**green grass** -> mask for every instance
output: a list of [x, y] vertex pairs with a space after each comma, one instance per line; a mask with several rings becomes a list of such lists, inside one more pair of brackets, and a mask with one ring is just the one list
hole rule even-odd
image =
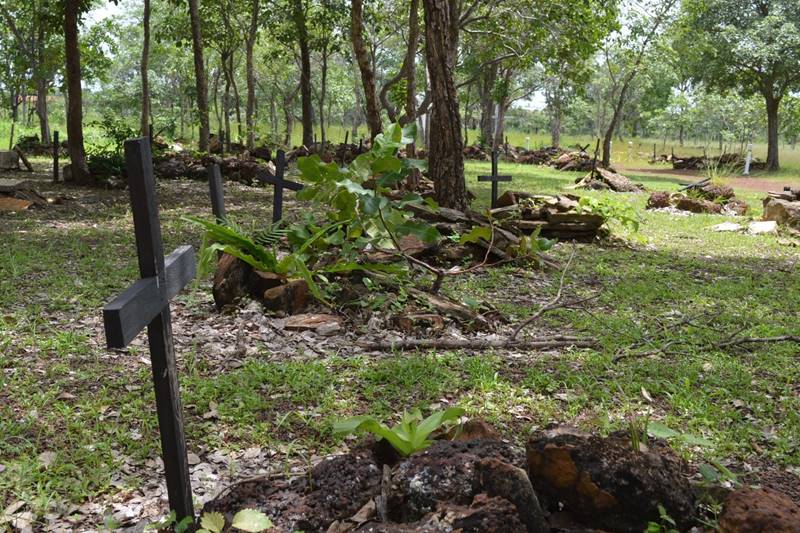
[[[639, 235], [614, 226], [614, 241], [579, 247], [565, 288], [570, 298], [601, 293], [585, 310], [561, 309], [545, 315], [537, 327], [597, 338], [598, 349], [514, 354], [492, 352], [470, 355], [457, 352], [396, 354], [379, 358], [344, 352], [286, 360], [274, 359], [268, 345], [256, 344], [256, 353], [238, 367], [222, 371], [212, 345], [191, 342], [178, 330], [180, 373], [189, 450], [242, 449], [253, 446], [282, 450], [279, 460], [330, 452], [342, 444], [330, 431], [337, 418], [365, 413], [388, 419], [409, 408], [459, 404], [496, 425], [511, 440], [522, 444], [529, 432], [556, 421], [604, 433], [626, 425], [626, 420], [645, 412], [675, 428], [708, 438], [714, 444], [706, 449], [680, 448], [691, 460], [730, 459], [735, 465], [755, 457], [781, 468], [800, 468], [800, 369], [796, 345], [775, 343], [723, 350], [712, 346], [732, 334], [767, 336], [797, 333], [796, 311], [800, 306], [797, 248], [785, 246], [785, 237], [714, 233], [707, 228], [729, 218], [713, 215], [679, 217], [643, 211], [646, 196], [594, 192], [635, 206], [644, 220]], [[135, 248], [125, 192], [57, 190], [80, 199], [80, 203], [0, 217], [0, 432], [0, 508], [21, 498], [39, 515], [64, 510], [64, 506], [136, 488], [159, 447], [146, 348], [138, 345], [121, 354], [104, 349], [100, 308], [136, 278]], [[529, 315], [556, 292], [558, 273], [508, 266], [445, 282], [445, 292], [491, 301], [513, 321]], [[201, 240], [197, 230], [179, 219], [184, 213], [210, 213], [204, 183], [160, 182], [165, 249]], [[500, 170], [514, 175], [513, 188], [533, 192], [563, 192], [577, 175], [536, 167], [502, 164]], [[230, 211], [242, 219], [264, 218], [267, 192], [237, 186], [228, 191]], [[174, 308], [199, 319], [213, 314], [206, 281], [184, 291]], [[489, 164], [468, 162], [467, 179], [480, 207], [488, 204], [488, 186], [475, 181]], [[650, 188], [675, 190], [683, 176], [634, 174]], [[761, 194], [741, 192], [759, 214]], [[564, 262], [571, 246], [559, 245], [552, 255]], [[57, 453], [47, 468], [38, 458], [45, 450]], [[683, 316], [697, 316], [691, 324], [680, 324]], [[647, 341], [640, 350], [629, 347]]]

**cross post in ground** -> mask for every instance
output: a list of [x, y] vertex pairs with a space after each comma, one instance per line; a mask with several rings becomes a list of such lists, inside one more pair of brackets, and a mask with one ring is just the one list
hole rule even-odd
[[208, 169], [208, 175], [210, 192], [210, 196], [212, 207], [212, 212], [217, 222], [218, 223], [222, 223], [226, 216], [224, 204], [224, 191], [220, 168], [218, 164], [214, 163]]
[[196, 266], [192, 246], [182, 246], [164, 258], [149, 139], [145, 137], [124, 142], [125, 155], [133, 216], [139, 268], [141, 278], [104, 307], [104, 323], [108, 348], [121, 349], [128, 345], [142, 329], [147, 328], [159, 427], [170, 509], [175, 511], [178, 522], [187, 517], [194, 520], [194, 514], [173, 341], [169, 302], [178, 292], [195, 278]]
[[286, 188], [295, 191], [299, 191], [303, 189], [302, 184], [284, 179], [285, 165], [285, 152], [282, 150], [278, 150], [276, 155], [275, 166], [275, 175], [273, 176], [264, 171], [259, 171], [255, 176], [259, 181], [273, 185], [273, 224], [282, 219], [283, 189]]
[[491, 208], [495, 210], [498, 197], [498, 182], [508, 182], [512, 181], [512, 176], [508, 175], [498, 175], [498, 152], [495, 148], [492, 153], [491, 175], [487, 176], [486, 175], [478, 176], [478, 182], [491, 182]]

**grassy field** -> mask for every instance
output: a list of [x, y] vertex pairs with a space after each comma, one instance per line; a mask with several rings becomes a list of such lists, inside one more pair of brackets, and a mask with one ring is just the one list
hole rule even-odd
[[[575, 333], [597, 339], [598, 349], [511, 353], [505, 351], [396, 353], [377, 356], [349, 348], [280, 355], [281, 332], [268, 342], [245, 340], [242, 351], [233, 351], [237, 313], [218, 315], [212, 306], [208, 280], [201, 280], [179, 296], [173, 307], [189, 450], [204, 460], [214, 453], [234, 454], [255, 447], [271, 451], [270, 468], [287, 468], [341, 448], [346, 443], [332, 435], [332, 423], [341, 416], [368, 413], [390, 418], [407, 408], [457, 404], [495, 424], [506, 438], [521, 444], [530, 432], [560, 421], [605, 434], [646, 416], [711, 442], [702, 448], [675, 441], [675, 446], [696, 465], [714, 460], [738, 472], [740, 481], [790, 485], [800, 471], [800, 368], [796, 345], [780, 342], [718, 348], [718, 343], [737, 335], [759, 337], [798, 334], [797, 310], [800, 306], [797, 240], [787, 235], [756, 236], [712, 232], [709, 227], [731, 218], [714, 215], [677, 216], [644, 211], [646, 194], [591, 193], [635, 206], [643, 221], [638, 234], [614, 225], [611, 240], [579, 246], [564, 289], [570, 297], [599, 296], [581, 309], [561, 309], [545, 315], [537, 331]], [[50, 184], [44, 172], [39, 190], [69, 197], [65, 204], [0, 218], [0, 510], [20, 500], [42, 526], [72, 517], [74, 525], [117, 522], [114, 505], [140, 496], [158, 473], [159, 446], [147, 351], [141, 340], [122, 353], [104, 349], [101, 306], [137, 277], [131, 218], [126, 192], [72, 189]], [[530, 315], [558, 289], [558, 272], [510, 266], [447, 281], [443, 290], [456, 297], [466, 295], [492, 303], [513, 322]], [[211, 212], [204, 183], [174, 181], [158, 183], [166, 249], [201, 241], [200, 232], [180, 217]], [[533, 192], [562, 192], [577, 176], [536, 167], [503, 164], [500, 170], [514, 175], [513, 188]], [[270, 192], [232, 184], [227, 189], [229, 209], [238, 220], [264, 220]], [[488, 163], [467, 163], [468, 182], [482, 206], [488, 205], [488, 186], [476, 182], [477, 175], [488, 171]], [[632, 174], [650, 189], [675, 190], [683, 178], [666, 174]], [[758, 218], [763, 193], [739, 191]], [[560, 243], [551, 254], [563, 263], [573, 246]], [[139, 517], [165, 510], [161, 501], [153, 511], [140, 511]], [[221, 482], [241, 475], [231, 467]]]

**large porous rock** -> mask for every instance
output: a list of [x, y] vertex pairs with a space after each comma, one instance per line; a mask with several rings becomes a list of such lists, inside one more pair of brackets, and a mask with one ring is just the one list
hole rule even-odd
[[281, 312], [290, 315], [300, 313], [304, 311], [309, 302], [309, 288], [306, 280], [292, 280], [287, 283], [264, 291], [262, 298], [262, 302], [265, 308], [272, 311]]
[[742, 488], [731, 493], [725, 501], [723, 510], [719, 520], [718, 532], [723, 533], [800, 533], [800, 507], [787, 496], [776, 491], [766, 488], [760, 489]]
[[227, 305], [232, 304], [250, 292], [250, 278], [253, 271], [252, 267], [243, 261], [229, 254], [222, 254], [218, 262], [217, 269], [213, 278], [212, 293], [217, 309], [221, 309]]
[[[366, 522], [353, 531], [359, 533], [484, 533], [488, 532], [503, 533], [513, 533], [526, 531], [526, 527], [520, 520], [514, 504], [502, 498], [489, 496], [485, 494], [478, 494], [473, 498], [471, 503], [467, 505], [460, 505], [444, 502], [438, 504], [435, 511], [426, 515], [419, 520], [411, 523], [377, 522]], [[339, 529], [334, 531], [348, 531], [345, 529]]]
[[16, 151], [10, 150], [0, 150], [0, 170], [19, 170], [19, 156]]
[[157, 162], [154, 167], [154, 172], [157, 177], [161, 178], [174, 179], [187, 175], [187, 165], [183, 159], [178, 156], [176, 156]]
[[223, 513], [229, 526], [234, 513], [246, 508], [257, 509], [269, 515], [275, 527], [272, 531], [289, 533], [294, 531], [323, 532], [334, 522], [348, 520], [380, 493], [381, 469], [370, 453], [363, 451], [335, 457], [323, 461], [309, 471], [307, 475], [290, 482], [272, 480], [268, 478], [245, 482], [237, 485], [205, 505], [204, 512], [215, 511]]
[[696, 189], [697, 193], [702, 197], [708, 200], [714, 201], [721, 200], [728, 200], [734, 198], [735, 194], [734, 189], [728, 185], [712, 183], [709, 183]]
[[653, 192], [648, 199], [647, 203], [646, 208], [649, 209], [663, 208], [670, 207], [671, 203], [671, 198], [670, 193], [666, 192]]
[[764, 220], [775, 221], [782, 225], [787, 225], [796, 229], [800, 230], [800, 202], [794, 202], [776, 198], [768, 197], [763, 200], [763, 206], [764, 212], [763, 216]]
[[641, 533], [650, 521], [659, 522], [659, 503], [675, 519], [682, 530], [690, 528], [695, 507], [693, 495], [686, 475], [687, 465], [666, 447], [655, 444], [656, 448], [646, 451], [633, 451], [630, 438], [624, 433], [605, 438], [584, 434], [569, 428], [562, 427], [532, 435], [527, 444], [528, 473], [536, 493], [544, 505], [553, 512], [563, 510], [579, 523], [613, 532]]
[[678, 199], [675, 204], [676, 208], [684, 211], [688, 211], [694, 213], [707, 213], [718, 214], [722, 212], [722, 206], [719, 204], [708, 200], [690, 197], [688, 196], [683, 196]]
[[414, 454], [396, 466], [391, 473], [391, 478], [388, 489], [386, 506], [390, 520], [401, 523], [415, 522], [436, 509], [437, 502], [445, 501], [459, 505], [470, 505], [476, 495], [482, 492], [481, 488], [484, 484], [481, 478], [482, 469], [478, 466], [482, 459], [490, 458], [498, 460], [511, 466], [521, 467], [525, 465], [522, 451], [511, 445], [500, 441], [477, 440], [468, 442], [438, 441], [425, 451]]
[[736, 198], [732, 198], [725, 203], [723, 207], [723, 212], [727, 214], [728, 213], [739, 216], [743, 216], [747, 214], [749, 210], [749, 206], [746, 201]]

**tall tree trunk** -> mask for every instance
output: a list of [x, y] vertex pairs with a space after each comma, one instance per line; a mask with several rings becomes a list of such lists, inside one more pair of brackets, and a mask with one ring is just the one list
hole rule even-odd
[[775, 171], [779, 169], [779, 109], [781, 100], [781, 96], [775, 97], [770, 90], [765, 96], [765, 100], [767, 113], [767, 137], [768, 142], [766, 167], [768, 171]]
[[143, 137], [149, 135], [150, 115], [150, 100], [148, 71], [149, 65], [150, 35], [150, 0], [143, 0], [143, 41], [140, 65], [141, 87], [142, 91], [141, 100], [140, 133]]
[[376, 87], [374, 71], [371, 65], [364, 39], [363, 16], [363, 0], [352, 0], [351, 7], [351, 39], [354, 52], [361, 75], [365, 104], [365, 113], [372, 140], [382, 131], [382, 127], [379, 104], [376, 92]]
[[310, 50], [308, 32], [306, 24], [306, 12], [303, 4], [303, 0], [293, 0], [293, 18], [297, 35], [300, 50], [301, 68], [300, 86], [301, 102], [302, 143], [307, 146], [313, 145], [313, 111], [312, 102], [311, 77]]
[[208, 104], [207, 81], [203, 56], [203, 47], [201, 23], [199, 12], [198, 0], [188, 0], [192, 37], [196, 87], [197, 109], [199, 117], [200, 126], [199, 139], [199, 151], [207, 151], [209, 146], [209, 136], [210, 134]]
[[321, 77], [320, 84], [321, 82], [319, 101], [319, 107], [320, 139], [322, 145], [324, 146], [326, 142], [325, 117], [325, 109], [324, 107], [326, 98], [328, 66], [328, 54], [327, 41], [323, 46], [321, 53], [322, 54]]
[[464, 174], [463, 148], [459, 107], [454, 79], [454, 73], [458, 43], [459, 19], [458, 0], [424, 0], [426, 47], [426, 56], [430, 79], [429, 85], [432, 96], [431, 122], [430, 127], [436, 133], [430, 136], [429, 165], [429, 174], [434, 183], [435, 199], [441, 206], [464, 210], [469, 204]]
[[479, 140], [483, 145], [491, 145], [495, 132], [495, 118], [496, 104], [493, 97], [493, 91], [496, 81], [498, 68], [496, 62], [484, 68], [479, 87], [480, 110], [481, 108]]
[[48, 145], [51, 141], [51, 135], [49, 123], [47, 100], [49, 92], [48, 87], [48, 81], [42, 77], [37, 80], [37, 99], [36, 110], [39, 121], [41, 142]]
[[68, 151], [70, 157], [72, 178], [76, 184], [85, 184], [91, 181], [85, 153], [82, 124], [82, 90], [78, 22], [82, 0], [66, 0], [64, 15], [64, 32], [66, 64], [65, 69], [68, 98], [67, 113]]
[[[44, 21], [40, 19], [38, 22], [37, 47], [36, 81], [37, 95], [36, 111], [40, 127], [40, 138], [42, 143], [47, 144], [51, 143], [51, 135], [49, 123], [47, 99], [49, 91], [49, 83], [44, 69], [45, 61], [45, 40]], [[44, 8], [48, 8], [45, 3]]]
[[229, 78], [233, 94], [234, 111], [235, 111], [237, 123], [237, 134], [240, 140], [244, 137], [244, 132], [242, 128], [243, 124], [241, 114], [241, 101], [236, 80], [234, 66], [234, 57], [235, 51], [232, 51], [229, 58], [229, 64], [228, 68]]
[[612, 118], [604, 135], [603, 141], [602, 160], [601, 165], [604, 167], [610, 167], [611, 147], [614, 133], [621, 117], [623, 107], [627, 93], [629, 81], [628, 80], [621, 88], [618, 98], [614, 103], [614, 110]]
[[246, 111], [247, 147], [252, 150], [255, 146], [255, 125], [254, 121], [255, 107], [255, 89], [254, 48], [258, 30], [258, 17], [260, 9], [260, 0], [252, 0], [252, 8], [248, 36], [246, 40], [246, 72], [247, 94]]
[[[360, 124], [362, 113], [362, 87], [359, 81], [360, 76], [354, 75], [353, 79], [354, 81], [354, 87], [355, 105], [352, 111], [352, 115], [351, 138], [353, 143], [356, 143], [356, 138], [358, 134], [358, 128]], [[357, 69], [357, 64], [353, 66]]]
[[225, 83], [223, 97], [223, 113], [222, 113], [224, 124], [224, 150], [229, 152], [231, 148], [230, 143], [231, 136], [230, 117], [230, 104], [231, 98], [230, 94], [231, 86], [231, 74], [228, 70], [228, 59], [229, 57], [227, 53], [223, 53], [221, 57], [221, 62], [223, 71], [225, 78]]

